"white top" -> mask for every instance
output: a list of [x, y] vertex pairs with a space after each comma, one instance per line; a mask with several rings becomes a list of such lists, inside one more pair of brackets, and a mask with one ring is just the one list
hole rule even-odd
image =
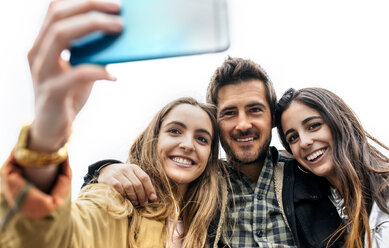
[[[169, 218], [168, 217], [168, 221], [169, 235], [166, 242], [166, 248], [181, 248], [182, 246], [182, 239], [179, 238], [179, 235], [182, 234], [184, 229], [183, 222], [182, 220], [178, 220], [176, 227], [176, 228], [173, 233], [173, 220]], [[169, 247], [169, 241], [172, 234], [173, 236], [173, 242], [171, 247]]]
[[[369, 217], [369, 223], [371, 235], [372, 243], [372, 248], [389, 248], [389, 215], [383, 212], [374, 201]], [[348, 216], [343, 212], [344, 208], [343, 203], [344, 202], [337, 190], [331, 186], [331, 194], [329, 198], [336, 208], [343, 222], [347, 224]], [[367, 242], [367, 236], [365, 236], [365, 247], [368, 247]]]
[[[369, 224], [371, 233], [372, 243], [372, 247], [375, 248], [389, 248], [389, 215], [383, 212], [374, 201], [369, 217]], [[367, 245], [367, 239], [365, 236], [365, 247], [369, 247]]]

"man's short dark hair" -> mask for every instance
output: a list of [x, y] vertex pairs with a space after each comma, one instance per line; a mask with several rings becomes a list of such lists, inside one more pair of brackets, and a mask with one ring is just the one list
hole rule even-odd
[[206, 98], [207, 102], [218, 106], [218, 92], [221, 87], [232, 84], [237, 84], [248, 81], [256, 79], [260, 80], [264, 84], [266, 91], [266, 98], [269, 105], [271, 111], [272, 117], [274, 116], [277, 100], [276, 94], [272, 83], [266, 72], [261, 67], [261, 66], [248, 59], [236, 58], [228, 57], [221, 66], [217, 68], [212, 78], [207, 90], [207, 94]]

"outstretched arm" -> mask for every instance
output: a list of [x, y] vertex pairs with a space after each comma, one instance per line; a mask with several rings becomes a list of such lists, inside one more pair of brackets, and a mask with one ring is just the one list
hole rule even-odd
[[[73, 67], [61, 57], [62, 51], [68, 48], [72, 40], [91, 32], [99, 30], [110, 33], [121, 31], [122, 27], [120, 19], [111, 13], [117, 13], [120, 8], [117, 4], [104, 1], [84, 0], [73, 0], [69, 1], [55, 1], [51, 3], [42, 27], [36, 40], [28, 55], [28, 59], [32, 76], [35, 96], [35, 117], [29, 131], [29, 139], [28, 148], [37, 152], [48, 153], [57, 151], [68, 139], [70, 135], [73, 121], [88, 99], [95, 80], [116, 80], [113, 76], [108, 73], [104, 67], [92, 65], [82, 65]], [[47, 191], [57, 174], [57, 164], [40, 169], [30, 168], [24, 168], [25, 177], [32, 183], [41, 189]]]
[[[121, 21], [118, 16], [112, 14], [119, 12], [120, 6], [111, 2], [96, 0], [58, 0], [51, 3], [41, 29], [28, 56], [34, 89], [35, 101], [35, 114], [33, 123], [29, 126], [26, 148], [33, 154], [46, 154], [54, 153], [67, 142], [72, 128], [72, 123], [86, 102], [91, 92], [95, 80], [116, 80], [103, 66], [83, 65], [73, 67], [65, 60], [61, 56], [62, 51], [68, 48], [72, 40], [95, 31], [101, 31], [109, 33], [120, 32], [122, 28]], [[13, 153], [3, 167], [1, 171], [0, 218], [0, 246], [10, 243], [9, 247], [20, 247], [28, 244], [32, 247], [59, 247], [68, 246], [67, 242], [72, 238], [71, 232], [90, 223], [96, 223], [93, 218], [76, 225], [71, 225], [70, 200], [70, 182], [71, 174], [67, 160], [39, 167], [39, 163], [25, 163], [29, 157], [21, 163], [21, 158], [15, 155], [16, 147]], [[91, 216], [97, 218], [97, 213], [104, 215], [102, 219], [111, 221], [107, 226], [113, 227], [113, 223], [127, 228], [128, 224], [127, 218], [120, 220], [106, 218], [107, 213], [100, 211], [96, 206], [93, 212], [89, 206], [85, 209], [90, 210]], [[100, 234], [107, 230], [100, 229], [92, 234]], [[77, 232], [81, 237], [83, 242], [86, 237]], [[106, 243], [99, 247], [107, 247]], [[120, 197], [115, 197], [121, 201]]]

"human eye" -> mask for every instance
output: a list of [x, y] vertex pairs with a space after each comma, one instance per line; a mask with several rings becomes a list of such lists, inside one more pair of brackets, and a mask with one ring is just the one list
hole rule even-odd
[[197, 139], [199, 141], [203, 144], [208, 144], [209, 143], [209, 139], [203, 136], [198, 136]]
[[174, 134], [180, 134], [181, 133], [179, 129], [177, 128], [170, 128], [166, 131], [169, 133]]
[[221, 116], [233, 116], [235, 112], [236, 111], [225, 111], [227, 112], [223, 112]]
[[321, 122], [313, 122], [315, 123], [311, 123], [308, 127], [308, 130], [315, 130], [319, 128], [322, 124]]
[[250, 108], [249, 111], [253, 113], [263, 112], [262, 111], [262, 109], [258, 107], [252, 107], [254, 108]]
[[287, 138], [287, 142], [290, 144], [295, 143], [298, 138], [298, 134], [296, 133], [294, 134], [290, 134]]
[[221, 111], [219, 115], [220, 118], [225, 117], [232, 117], [236, 115], [237, 111], [233, 109], [226, 109], [222, 111]]

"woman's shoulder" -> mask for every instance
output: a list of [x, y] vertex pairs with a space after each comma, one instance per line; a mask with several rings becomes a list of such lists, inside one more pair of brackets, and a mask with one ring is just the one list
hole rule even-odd
[[111, 186], [105, 184], [99, 183], [94, 184], [90, 184], [84, 187], [80, 192], [74, 204], [89, 205], [87, 206], [98, 208], [106, 211], [110, 214], [116, 217], [120, 218], [120, 217], [132, 215], [133, 207], [131, 203], [128, 199], [124, 197]]
[[372, 230], [377, 229], [381, 226], [384, 225], [387, 227], [385, 228], [389, 228], [389, 214], [386, 213], [380, 209], [376, 202], [374, 202], [369, 216], [369, 223], [370, 227]]
[[374, 248], [383, 247], [389, 247], [389, 241], [387, 237], [389, 236], [389, 215], [381, 210], [376, 203], [377, 202], [374, 202], [370, 214], [369, 218], [369, 222], [372, 240], [372, 243]]

